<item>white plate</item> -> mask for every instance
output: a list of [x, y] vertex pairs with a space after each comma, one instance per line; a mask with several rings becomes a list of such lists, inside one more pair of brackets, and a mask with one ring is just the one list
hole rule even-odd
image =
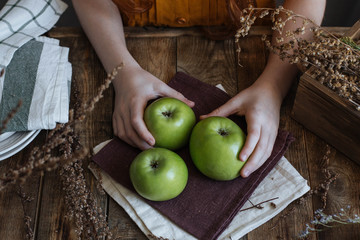
[[3, 141], [8, 138], [16, 132], [6, 132], [1, 134], [0, 135], [0, 142]]
[[0, 160], [3, 160], [15, 154], [24, 148], [38, 135], [41, 130], [33, 130], [35, 131], [21, 132], [16, 132], [9, 137], [5, 140], [0, 142]]

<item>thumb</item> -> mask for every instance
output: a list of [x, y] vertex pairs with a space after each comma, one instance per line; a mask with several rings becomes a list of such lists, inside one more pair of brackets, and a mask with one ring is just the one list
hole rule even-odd
[[194, 102], [186, 98], [184, 95], [170, 87], [169, 88], [166, 84], [165, 87], [161, 90], [161, 94], [165, 96], [172, 97], [177, 99], [183, 102], [188, 105], [188, 106], [192, 108], [195, 104]]
[[200, 119], [204, 119], [208, 117], [215, 116], [227, 117], [228, 116], [234, 113], [235, 113], [239, 112], [241, 105], [241, 103], [238, 99], [236, 100], [233, 98], [231, 99], [223, 105], [209, 113], [205, 115], [200, 116]]

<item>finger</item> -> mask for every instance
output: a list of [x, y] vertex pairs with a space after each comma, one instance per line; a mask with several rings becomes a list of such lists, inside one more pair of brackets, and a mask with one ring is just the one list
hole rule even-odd
[[269, 143], [268, 141], [269, 148], [268, 150], [269, 154], [269, 158], [271, 154], [277, 137], [277, 130], [275, 131], [273, 131], [270, 136], [269, 139]]
[[220, 107], [216, 109], [208, 114], [200, 116], [200, 119], [202, 119], [213, 116], [220, 116], [225, 117], [230, 115], [236, 112], [238, 112], [239, 106], [240, 108], [240, 103], [235, 101], [232, 99], [230, 99], [230, 100]]
[[143, 119], [144, 107], [145, 109], [146, 104], [144, 103], [143, 105], [139, 104], [135, 104], [133, 111], [131, 111], [131, 123], [135, 130], [138, 135], [151, 146], [152, 146], [155, 144], [155, 140], [151, 133], [148, 130]]
[[166, 84], [161, 87], [160, 92], [162, 95], [175, 98], [181, 101], [182, 101], [190, 107], [192, 108], [195, 104], [194, 102], [186, 98], [184, 95], [170, 87], [169, 88]]
[[259, 141], [261, 132], [261, 127], [257, 124], [251, 123], [251, 121], [249, 121], [247, 132], [248, 135], [247, 135], [245, 143], [239, 155], [239, 159], [242, 161], [246, 161], [254, 150], [256, 146]]
[[[127, 137], [134, 145], [142, 150], [145, 150], [151, 148], [151, 146], [141, 138], [140, 137], [132, 126], [130, 117], [127, 118], [123, 120], [125, 124], [124, 124]], [[130, 116], [131, 116], [130, 112], [129, 115]]]
[[269, 144], [270, 136], [269, 134], [265, 132], [264, 135], [262, 132], [259, 142], [258, 142], [254, 151], [249, 158], [245, 165], [241, 171], [241, 175], [244, 177], [248, 176], [255, 171], [267, 160], [271, 153], [272, 146], [273, 145]]
[[114, 112], [113, 114], [112, 121], [113, 131], [115, 136], [119, 136], [119, 134], [118, 121], [116, 116]]
[[113, 123], [114, 129], [118, 129], [117, 130], [114, 134], [124, 141], [130, 145], [135, 147], [135, 145], [132, 140], [127, 137], [127, 133], [125, 129], [124, 123], [124, 119], [120, 116], [116, 116], [114, 117], [115, 121], [113, 121]]

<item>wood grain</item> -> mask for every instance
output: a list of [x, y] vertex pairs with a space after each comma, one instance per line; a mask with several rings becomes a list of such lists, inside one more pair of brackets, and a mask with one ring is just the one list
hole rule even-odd
[[111, 228], [113, 235], [113, 239], [130, 240], [134, 239], [139, 240], [143, 240], [148, 239], [141, 231], [135, 223], [128, 215], [125, 210], [120, 207], [114, 200], [110, 198], [109, 201], [109, 227]]
[[[268, 31], [264, 30], [241, 41], [243, 50], [241, 58], [242, 68], [237, 66], [234, 44], [232, 40], [222, 41], [213, 41], [205, 38], [193, 30], [169, 29], [165, 30], [143, 29], [137, 32], [134, 28], [127, 36], [127, 43], [129, 50], [142, 67], [167, 83], [177, 71], [182, 71], [210, 84], [222, 83], [231, 96], [251, 85], [261, 72], [266, 63], [267, 53], [260, 39], [261, 34]], [[338, 151], [331, 147], [330, 161], [327, 163], [322, 160], [327, 143], [309, 131], [291, 117], [291, 113], [296, 91], [295, 84], [284, 102], [281, 111], [280, 127], [291, 132], [296, 139], [292, 144], [285, 155], [291, 163], [308, 182], [313, 189], [323, 182], [325, 177], [322, 171], [325, 167], [340, 175], [334, 184], [330, 185], [325, 212], [329, 214], [335, 213], [350, 204], [352, 213], [359, 213], [360, 197], [360, 167]], [[42, 176], [34, 175], [24, 184], [24, 192], [35, 198], [25, 206], [35, 232], [35, 239], [75, 239], [74, 228], [65, 218], [66, 210], [63, 199], [63, 194], [58, 176], [58, 171], [52, 171]], [[80, 29], [57, 28], [47, 34], [61, 40], [61, 45], [70, 47], [70, 59], [73, 69], [73, 80], [71, 102], [72, 107], [77, 102], [82, 102], [94, 96], [98, 87], [103, 83], [105, 72], [90, 44]], [[243, 240], [294, 239], [313, 217], [313, 212], [323, 205], [319, 196], [314, 195], [305, 199], [303, 203], [294, 202], [276, 217], [243, 237]], [[75, 130], [82, 145], [90, 149], [99, 143], [113, 137], [112, 126], [112, 113], [114, 102], [114, 93], [112, 87], [105, 92], [104, 97], [83, 123], [75, 126]], [[85, 176], [91, 191], [108, 216], [109, 225], [115, 239], [147, 239], [122, 208], [109, 197], [102, 195], [97, 191], [95, 179], [86, 167], [90, 159], [85, 159]], [[25, 239], [22, 205], [16, 193], [16, 188], [11, 187], [0, 193], [0, 239]], [[360, 239], [360, 229], [355, 225], [339, 227], [311, 235], [309, 239], [325, 240], [330, 239]], [[25, 162], [32, 147], [44, 144], [47, 131], [43, 131], [27, 148], [9, 159], [0, 162], [0, 173]], [[342, 34], [345, 29], [337, 29]]]
[[[316, 67], [312, 67], [301, 77], [293, 108], [293, 117], [307, 128], [342, 152], [355, 162], [360, 164], [360, 112], [356, 110], [354, 106], [347, 100], [341, 97], [333, 91], [320, 83], [313, 77], [312, 73]], [[347, 29], [343, 35], [354, 39], [359, 37], [360, 33], [360, 20], [349, 29]]]
[[[184, 36], [193, 36], [202, 37], [204, 36], [202, 27], [177, 28], [163, 27], [124, 27], [124, 32], [126, 37], [129, 38], [174, 38]], [[82, 31], [77, 27], [61, 27], [53, 29], [46, 34], [47, 36], [55, 38], [74, 37], [78, 37], [84, 35], [83, 31]], [[263, 34], [267, 34], [267, 35], [272, 33], [270, 26], [253, 26], [250, 30], [248, 36], [260, 36]], [[351, 28], [347, 27], [323, 27], [328, 31], [338, 35], [342, 35]], [[206, 27], [215, 33], [218, 27], [214, 26], [215, 27]]]
[[238, 79], [238, 89], [241, 91], [248, 87], [254, 82], [255, 82], [262, 72], [265, 67], [267, 60], [268, 56], [268, 52], [263, 42], [259, 36], [248, 36], [250, 37], [240, 39], [238, 45], [234, 46], [237, 48], [240, 46], [241, 50], [240, 54], [236, 56], [238, 65], [236, 65], [237, 69]]
[[[314, 189], [326, 179], [326, 175], [323, 173], [324, 169], [329, 169], [332, 174], [338, 174], [336, 181], [330, 186], [328, 193], [326, 207], [323, 212], [329, 215], [334, 214], [339, 214], [341, 208], [346, 209], [347, 205], [351, 207], [350, 211], [351, 215], [355, 214], [359, 214], [359, 198], [360, 194], [359, 185], [360, 178], [358, 165], [348, 159], [342, 154], [331, 147], [328, 161], [324, 160], [327, 148], [327, 143], [321, 140], [309, 131], [306, 131], [306, 150], [310, 165], [309, 170], [312, 190]], [[318, 234], [318, 239], [330, 239], [360, 239], [360, 233], [357, 225], [352, 225], [348, 226], [338, 227], [334, 229], [328, 229]], [[319, 196], [313, 195], [313, 205], [314, 211], [323, 207], [323, 203]]]
[[360, 164], [360, 124], [356, 124], [360, 122], [360, 112], [355, 110], [353, 106], [352, 106], [334, 92], [313, 79], [310, 75], [306, 73], [301, 78], [295, 100], [293, 110], [293, 117], [307, 128], [315, 133], [322, 138], [326, 140], [353, 160]]
[[169, 82], [176, 72], [176, 39], [172, 38], [149, 38], [143, 39], [131, 38], [127, 38], [127, 46], [130, 52], [140, 65], [144, 69], [148, 71], [161, 80], [165, 82]]
[[[82, 34], [77, 38], [70, 37], [67, 35], [60, 39], [60, 45], [71, 47], [70, 52], [69, 59], [73, 67], [71, 108], [89, 100], [97, 93], [97, 90], [104, 81], [106, 74], [102, 66], [90, 44]], [[59, 170], [45, 174], [44, 189], [45, 194], [42, 195], [40, 210], [38, 239], [77, 239], [70, 221], [66, 217], [67, 210], [64, 201], [64, 194], [59, 177]], [[75, 125], [75, 133], [79, 138], [80, 144], [86, 148], [91, 149], [97, 144], [112, 137], [111, 119], [112, 109], [112, 92], [110, 88], [106, 93], [105, 98], [101, 100], [92, 113], [88, 114], [85, 121], [80, 125]], [[84, 175], [90, 188], [98, 203], [106, 213], [107, 210], [107, 195], [101, 195], [97, 192], [92, 174], [86, 169]], [[83, 163], [83, 168], [87, 169], [87, 165], [90, 159], [86, 159]], [[110, 106], [106, 109], [100, 105]]]
[[[127, 47], [132, 55], [143, 68], [166, 83], [174, 76], [176, 69], [176, 43], [175, 39], [169, 38], [149, 38], [145, 39], [129, 38], [127, 40]], [[123, 209], [112, 199], [109, 200], [108, 218], [109, 224], [115, 239], [147, 239], [137, 226], [129, 217]]]
[[[22, 186], [23, 192], [32, 199], [31, 201], [26, 203], [23, 208], [20, 197], [17, 193], [19, 190], [19, 184], [14, 185], [9, 187], [0, 193], [0, 235], [2, 239], [25, 239], [26, 233], [24, 219], [24, 211], [25, 209], [25, 214], [31, 218], [31, 229], [36, 234], [38, 215], [38, 202], [41, 195], [41, 187], [43, 179], [39, 173], [34, 173]], [[34, 141], [21, 151], [15, 155], [1, 162], [0, 163], [0, 174], [2, 175], [11, 169], [15, 169], [19, 166], [25, 164], [33, 147], [40, 145], [44, 142], [46, 133], [43, 130], [34, 140]]]
[[228, 94], [234, 96], [238, 91], [237, 86], [236, 63], [234, 52], [233, 40], [219, 41], [214, 41], [201, 37], [183, 36], [177, 38], [177, 71], [182, 71], [200, 80], [213, 85], [222, 84]]

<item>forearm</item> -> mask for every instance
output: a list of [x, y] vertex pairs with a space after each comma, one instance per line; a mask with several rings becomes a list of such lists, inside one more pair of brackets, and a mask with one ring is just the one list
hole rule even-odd
[[123, 63], [128, 66], [131, 65], [137, 65], [137, 63], [128, 51], [126, 45], [122, 21], [119, 11], [115, 4], [110, 0], [73, 0], [73, 4], [79, 19], [84, 30], [107, 72], [109, 72], [115, 67], [121, 63]]
[[[262, 75], [259, 79], [260, 82], [265, 81], [276, 89], [280, 98], [283, 99], [287, 93], [298, 71], [298, 67], [294, 64], [290, 64], [287, 60], [282, 61], [276, 53], [270, 53], [267, 64]], [[318, 25], [320, 25], [324, 14], [326, 0], [289, 0], [284, 3], [283, 7], [290, 10], [299, 15], [303, 15]], [[301, 27], [303, 23], [299, 18], [296, 23], [289, 21], [286, 25], [283, 32], [285, 33], [288, 30], [294, 30], [299, 27]], [[280, 37], [278, 32], [274, 30], [272, 44], [277, 44], [275, 38]], [[311, 34], [309, 31], [300, 37], [310, 39], [311, 38]], [[281, 17], [285, 19], [286, 15]], [[286, 42], [286, 37], [282, 36], [285, 40]]]

